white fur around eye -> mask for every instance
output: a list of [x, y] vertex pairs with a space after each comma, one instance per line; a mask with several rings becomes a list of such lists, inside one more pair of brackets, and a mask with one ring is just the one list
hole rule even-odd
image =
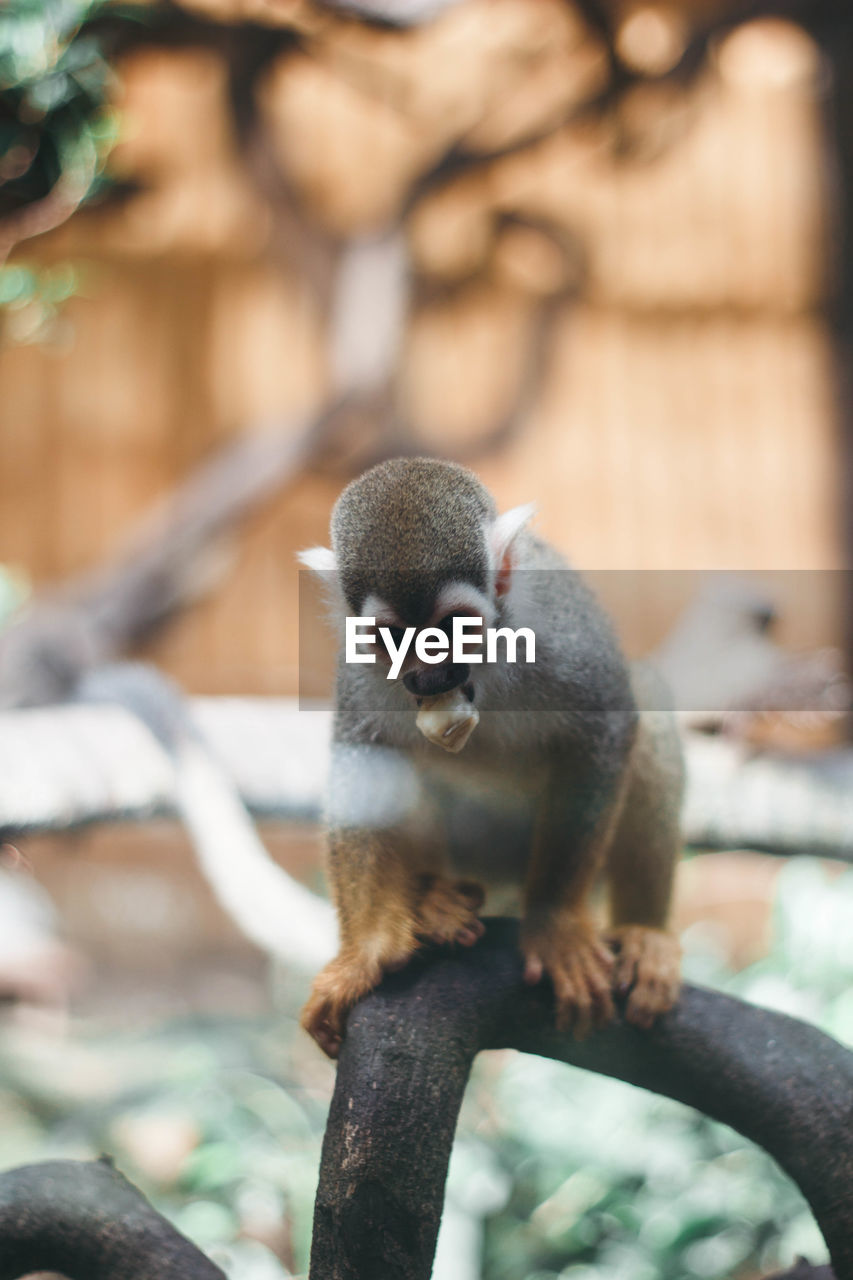
[[517, 535], [529, 522], [535, 514], [536, 508], [535, 503], [528, 503], [513, 508], [498, 516], [493, 523], [489, 531], [490, 547], [494, 564], [499, 565], [505, 553]]
[[334, 572], [337, 566], [334, 552], [329, 548], [317, 546], [297, 553], [297, 560], [305, 567], [316, 573], [325, 573]]
[[491, 625], [495, 614], [494, 606], [487, 596], [472, 585], [461, 581], [455, 581], [445, 585], [439, 593], [433, 617], [438, 623], [449, 614], [456, 613], [480, 615], [487, 625]]
[[406, 623], [402, 620], [393, 608], [380, 597], [370, 592], [365, 598], [361, 608], [362, 616], [376, 618], [376, 626], [405, 627]]

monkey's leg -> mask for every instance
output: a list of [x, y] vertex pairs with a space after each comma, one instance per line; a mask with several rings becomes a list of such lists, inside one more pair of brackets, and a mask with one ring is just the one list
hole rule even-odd
[[415, 913], [416, 871], [407, 864], [405, 847], [398, 834], [357, 828], [333, 829], [329, 834], [327, 870], [339, 920], [341, 943], [339, 954], [319, 972], [301, 1016], [301, 1023], [330, 1057], [337, 1057], [349, 1008], [380, 982], [383, 972], [403, 966], [417, 946]]
[[675, 726], [661, 713], [647, 713], [635, 747], [626, 797], [608, 854], [607, 875], [611, 922], [608, 938], [615, 949], [614, 988], [627, 996], [626, 1017], [637, 1026], [648, 1028], [659, 1015], [675, 1005], [680, 989], [680, 944], [667, 929], [674, 873], [681, 846], [679, 815], [683, 781], [683, 768]]
[[338, 1054], [348, 1012], [358, 1000], [379, 983], [384, 972], [402, 968], [423, 940], [473, 944], [484, 930], [475, 913], [483, 901], [482, 891], [468, 882], [451, 883], [425, 869], [439, 864], [437, 851], [397, 832], [350, 829], [331, 831], [329, 842], [329, 874], [339, 917], [341, 936], [341, 952], [318, 974], [301, 1017], [302, 1025], [331, 1058]]
[[606, 1024], [613, 1016], [611, 977], [614, 957], [601, 937], [590, 912], [589, 897], [613, 825], [616, 801], [594, 803], [597, 811], [581, 813], [577, 802], [571, 803], [571, 783], [560, 768], [549, 783], [537, 825], [525, 892], [525, 910], [522, 928], [522, 948], [525, 959], [524, 981], [536, 984], [546, 972], [552, 980], [556, 997], [558, 1029], [572, 1031], [578, 1040], [586, 1036], [592, 1028]]

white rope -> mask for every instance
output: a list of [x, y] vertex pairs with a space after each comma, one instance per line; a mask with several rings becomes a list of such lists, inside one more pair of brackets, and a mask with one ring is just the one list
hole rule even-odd
[[122, 707], [108, 704], [76, 704], [0, 713], [0, 829], [8, 832], [65, 828], [98, 819], [143, 818], [157, 812], [172, 812], [182, 820], [191, 837], [201, 869], [222, 906], [250, 940], [288, 965], [313, 972], [335, 954], [337, 934], [332, 906], [297, 882], [269, 857], [244, 804], [249, 799], [258, 809], [300, 819], [319, 817], [327, 767], [331, 717], [325, 712], [301, 712], [294, 701], [210, 699], [188, 704], [202, 739], [182, 733], [170, 753], [138, 718]]
[[[81, 703], [0, 713], [0, 828], [13, 831], [62, 829], [95, 820], [141, 819], [153, 813], [177, 811], [174, 766], [168, 752], [134, 714], [117, 705]], [[298, 820], [317, 820], [321, 814], [328, 762], [331, 718], [327, 711], [301, 711], [294, 699], [192, 699], [188, 706], [206, 744], [252, 810]]]
[[333, 957], [337, 949], [337, 931], [333, 907], [298, 883], [270, 858], [231, 781], [203, 747], [190, 739], [178, 748], [175, 767], [178, 804], [198, 856], [200, 866], [221, 904], [247, 937], [263, 949], [291, 965], [313, 972]]

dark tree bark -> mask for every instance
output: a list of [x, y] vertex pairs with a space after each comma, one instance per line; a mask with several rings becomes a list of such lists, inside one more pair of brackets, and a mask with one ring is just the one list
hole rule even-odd
[[853, 1280], [853, 1054], [815, 1028], [712, 991], [686, 986], [679, 1006], [646, 1033], [619, 1022], [581, 1043], [556, 1031], [548, 987], [528, 988], [522, 984], [517, 921], [492, 920], [482, 941], [470, 951], [433, 953], [387, 979], [350, 1016], [325, 1138], [315, 1213], [311, 1279], [322, 1280], [427, 1280], [431, 1271], [450, 1151], [462, 1096], [473, 1059], [480, 1049], [511, 1047], [603, 1073], [680, 1100], [728, 1124], [767, 1150], [801, 1188], [827, 1241], [837, 1280]]
[[[770, 1152], [804, 1192], [828, 1243], [834, 1267], [812, 1266], [804, 1260], [776, 1280], [853, 1280], [853, 1054], [815, 1028], [714, 992], [688, 986], [678, 1007], [647, 1034], [618, 1022], [581, 1044], [556, 1031], [548, 988], [522, 985], [517, 921], [491, 920], [483, 940], [471, 951], [431, 952], [388, 979], [350, 1017], [325, 1139], [315, 1214], [311, 1280], [427, 1280], [431, 1271], [449, 1157], [460, 1103], [473, 1059], [480, 1049], [514, 1047], [618, 1078], [679, 1100], [729, 1124]], [[54, 1269], [74, 1280], [224, 1280], [223, 1273], [161, 1217], [108, 1162], [57, 1161], [10, 1170], [0, 1176], [0, 1280], [13, 1280], [34, 1270]]]
[[767, 1280], [835, 1280], [834, 1273], [830, 1266], [814, 1266], [805, 1259], [801, 1257], [793, 1267], [783, 1273], [778, 1273]]
[[173, 1228], [109, 1162], [55, 1161], [12, 1169], [0, 1175], [0, 1280], [15, 1280], [34, 1271], [56, 1271], [72, 1280], [226, 1280], [224, 1273]]

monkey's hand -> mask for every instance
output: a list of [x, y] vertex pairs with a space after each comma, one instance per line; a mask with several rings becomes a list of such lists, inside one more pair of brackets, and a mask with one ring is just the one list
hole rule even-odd
[[452, 881], [432, 875], [423, 877], [408, 904], [398, 903], [372, 932], [345, 947], [318, 975], [313, 984], [311, 994], [301, 1014], [301, 1024], [329, 1057], [336, 1058], [339, 1053], [348, 1014], [354, 1005], [380, 982], [384, 973], [400, 970], [423, 942], [472, 946], [485, 930], [476, 913], [483, 903], [485, 895], [482, 887], [470, 881]]
[[337, 957], [326, 965], [315, 978], [309, 998], [301, 1013], [300, 1023], [330, 1058], [338, 1057], [349, 1011], [365, 995], [379, 984], [385, 972], [397, 970], [404, 966], [419, 945], [410, 922], [399, 920], [394, 930], [365, 938], [358, 943], [343, 948]]
[[608, 931], [607, 938], [616, 954], [613, 978], [614, 990], [621, 995], [628, 995], [625, 1011], [626, 1020], [647, 1030], [659, 1015], [671, 1008], [677, 1001], [680, 989], [680, 969], [681, 949], [678, 940], [670, 933], [646, 926], [626, 925]]
[[546, 972], [553, 983], [556, 1001], [558, 1030], [572, 1030], [576, 1039], [581, 1040], [594, 1028], [601, 1027], [612, 1019], [614, 1011], [611, 988], [614, 959], [591, 920], [584, 915], [565, 911], [556, 911], [533, 919], [527, 918], [522, 928], [522, 949], [525, 960], [524, 978], [527, 983], [537, 984]]
[[484, 934], [484, 927], [477, 914], [485, 899], [485, 892], [479, 884], [465, 880], [451, 881], [438, 876], [426, 876], [423, 881], [422, 895], [416, 907], [417, 917], [416, 932], [422, 940], [442, 944], [458, 943], [465, 946], [471, 946]]

